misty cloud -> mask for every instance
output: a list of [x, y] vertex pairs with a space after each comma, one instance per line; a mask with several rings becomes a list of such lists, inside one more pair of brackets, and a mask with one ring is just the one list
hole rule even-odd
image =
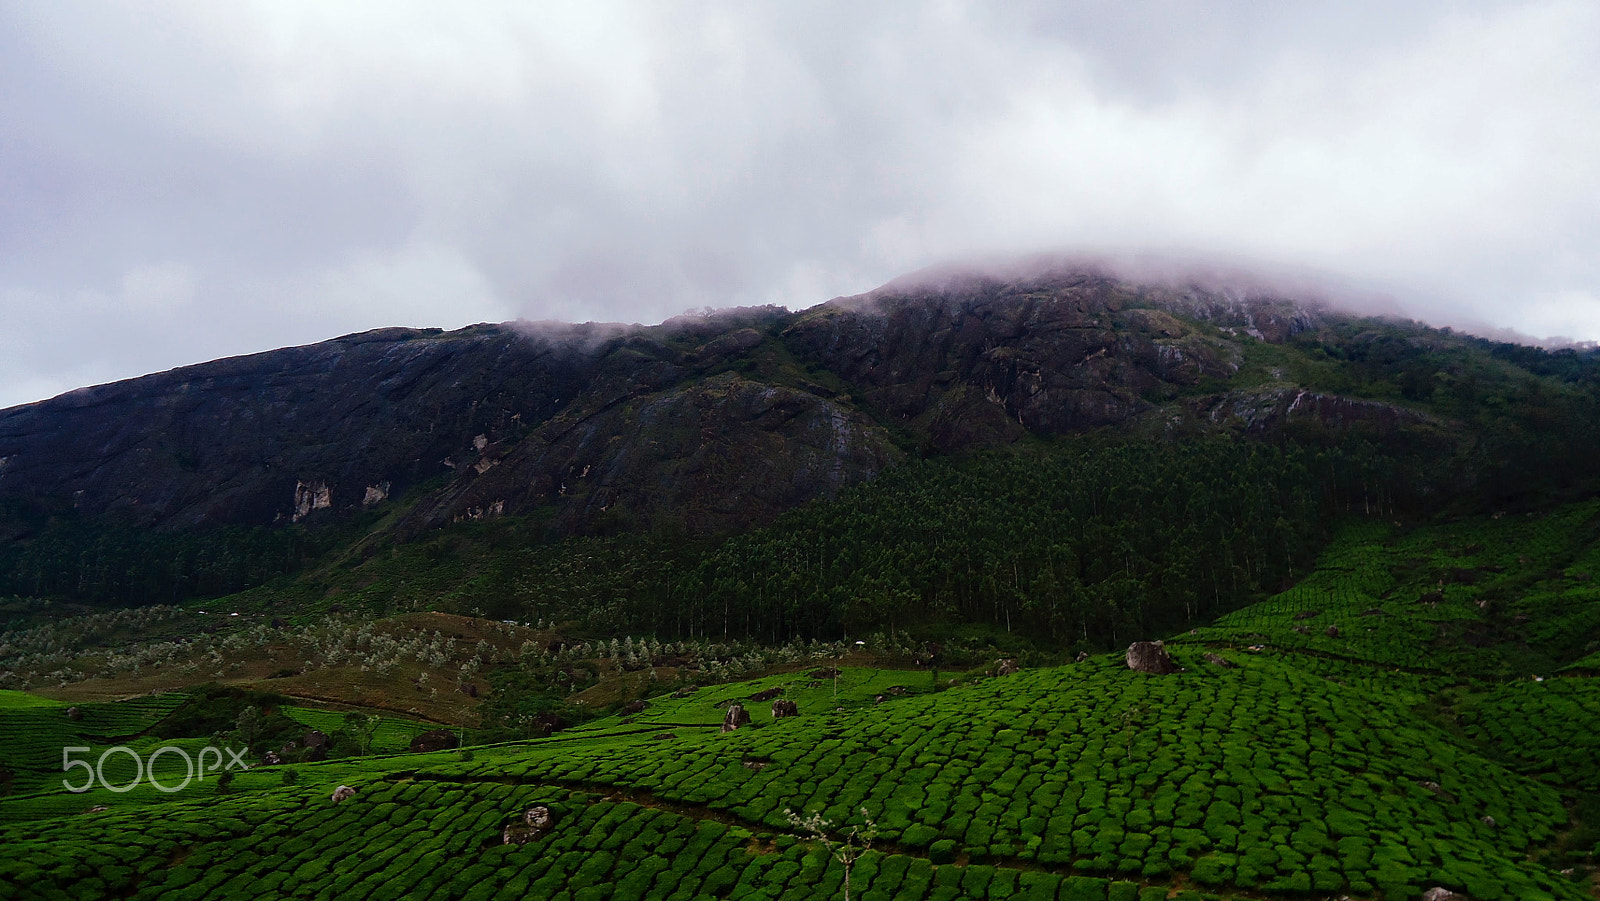
[[445, 326], [509, 318], [655, 322], [689, 308], [768, 303], [804, 307], [941, 261], [1064, 249], [1177, 251], [1325, 271], [1436, 322], [1600, 339], [1600, 6], [1593, 2], [1352, 4], [1166, 3], [804, 5], [404, 4], [15, 3], [0, 10], [0, 168], [0, 406], [92, 382], [386, 325]]

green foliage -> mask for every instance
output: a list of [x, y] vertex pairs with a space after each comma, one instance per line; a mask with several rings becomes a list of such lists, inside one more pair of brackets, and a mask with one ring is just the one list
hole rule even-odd
[[205, 683], [190, 690], [175, 709], [151, 730], [151, 734], [160, 738], [203, 737], [235, 729], [247, 710], [254, 708], [256, 720], [249, 739], [265, 737], [261, 718], [287, 701], [282, 696], [214, 683]]
[[558, 680], [555, 666], [541, 669], [497, 669], [487, 673], [492, 689], [479, 706], [479, 719], [483, 727], [478, 733], [481, 741], [492, 742], [542, 737], [555, 728], [574, 726], [594, 718], [594, 711], [570, 702], [567, 697], [576, 686], [571, 679]]
[[[463, 526], [374, 558], [348, 572], [321, 572], [309, 581], [318, 592], [375, 611], [414, 601], [501, 618], [574, 622], [603, 634], [640, 633], [696, 639], [752, 638], [777, 643], [879, 630], [935, 633], [952, 625], [975, 623], [1055, 647], [1076, 642], [1104, 646], [1202, 621], [1273, 590], [1308, 568], [1324, 537], [1326, 513], [1373, 464], [1336, 448], [1313, 451], [1223, 440], [1172, 442], [1085, 437], [1011, 453], [921, 461], [896, 468], [831, 500], [795, 510], [768, 527], [709, 543], [646, 535], [573, 539], [549, 546], [515, 521]], [[499, 542], [499, 532], [530, 538], [533, 545]]]
[[344, 530], [316, 535], [297, 527], [230, 527], [183, 531], [159, 531], [69, 515], [44, 519], [37, 528], [16, 539], [0, 541], [0, 592], [124, 605], [167, 603], [232, 594], [299, 571], [341, 540], [349, 540]]

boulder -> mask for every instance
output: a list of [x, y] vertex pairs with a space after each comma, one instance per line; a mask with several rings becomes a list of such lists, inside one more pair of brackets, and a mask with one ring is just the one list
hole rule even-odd
[[672, 693], [675, 698], [683, 698], [692, 694], [697, 690], [697, 686], [683, 686]]
[[1130, 645], [1126, 653], [1127, 664], [1130, 669], [1139, 672], [1162, 675], [1175, 673], [1178, 669], [1161, 641], [1152, 642], [1140, 641]]
[[1422, 894], [1421, 901], [1467, 901], [1467, 896], [1451, 891], [1442, 887], [1433, 887]]
[[75, 706], [71, 706], [66, 712], [67, 719], [74, 721], [81, 721], [83, 715], [81, 710]]
[[784, 693], [784, 689], [780, 686], [761, 691], [749, 696], [749, 700], [756, 702], [764, 702], [780, 696]]
[[441, 729], [424, 732], [414, 737], [410, 744], [409, 749], [411, 753], [424, 753], [443, 750], [453, 749], [459, 746], [459, 740], [455, 733], [448, 730]]
[[772, 706], [772, 717], [775, 719], [793, 717], [798, 715], [797, 703], [792, 700], [782, 698], [773, 701]]
[[733, 731], [751, 722], [750, 715], [741, 704], [732, 704], [726, 710], [724, 720], [720, 730], [725, 733]]
[[1325, 635], [1331, 638], [1335, 638], [1339, 637], [1340, 631], [1336, 625], [1329, 625], [1325, 631]]
[[624, 715], [631, 716], [642, 712], [649, 707], [648, 703], [642, 700], [634, 700], [624, 704], [620, 711]]
[[1075, 658], [1075, 662], [1080, 663], [1086, 662], [1090, 657], [1089, 653], [1085, 651], [1080, 651]]
[[1320, 610], [1311, 609], [1300, 611], [1293, 615], [1293, 619], [1297, 621], [1301, 621], [1314, 618], [1321, 614]]
[[504, 845], [523, 845], [535, 840], [548, 833], [555, 823], [555, 816], [546, 805], [536, 805], [526, 810], [520, 821], [508, 825], [503, 829], [502, 840]]
[[1226, 668], [1233, 668], [1237, 666], [1235, 663], [1214, 653], [1208, 652], [1203, 655], [1203, 660], [1210, 664]]
[[329, 743], [329, 739], [327, 735], [319, 730], [313, 729], [309, 729], [304, 732], [302, 739], [302, 744], [309, 749], [326, 749]]
[[1019, 671], [1019, 667], [1015, 658], [1001, 658], [996, 661], [995, 676], [1005, 676], [1013, 674]]
[[332, 793], [331, 800], [335, 803], [341, 803], [354, 797], [357, 793], [355, 789], [346, 785], [341, 785]]
[[807, 673], [808, 677], [814, 679], [831, 679], [840, 675], [841, 671], [836, 668], [820, 668]]

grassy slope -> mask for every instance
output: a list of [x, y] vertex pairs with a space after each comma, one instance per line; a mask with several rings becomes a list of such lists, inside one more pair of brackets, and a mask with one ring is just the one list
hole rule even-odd
[[[794, 673], [706, 689], [549, 739], [432, 755], [379, 757], [298, 767], [300, 784], [284, 787], [269, 768], [240, 776], [236, 796], [146, 793], [100, 814], [36, 820], [0, 828], [9, 849], [0, 878], [18, 896], [287, 897], [811, 898], [837, 896], [844, 871], [789, 826], [783, 810], [818, 810], [837, 822], [859, 822], [864, 807], [882, 834], [852, 875], [853, 895], [875, 901], [1014, 897], [1124, 900], [1190, 896], [1290, 897], [1304, 891], [1399, 899], [1440, 884], [1483, 898], [1591, 898], [1590, 891], [1554, 870], [1598, 849], [1574, 846], [1569, 805], [1593, 792], [1600, 707], [1592, 678], [1552, 675], [1594, 651], [1599, 604], [1587, 580], [1597, 556], [1595, 505], [1578, 505], [1545, 517], [1486, 518], [1415, 531], [1361, 523], [1345, 529], [1309, 580], [1172, 645], [1184, 672], [1162, 678], [1129, 672], [1114, 656], [872, 703], [891, 683], [924, 690], [914, 674], [846, 670], [842, 703], [833, 703], [831, 681]], [[801, 717], [772, 722], [768, 703], [748, 702], [756, 727], [721, 734], [719, 703], [780, 685], [800, 704]], [[499, 830], [537, 800], [552, 804], [561, 820], [551, 834], [519, 848], [499, 845]], [[335, 806], [328, 795], [340, 783], [357, 788], [356, 799]], [[1208, 650], [1238, 665], [1230, 668], [1202, 659]]]

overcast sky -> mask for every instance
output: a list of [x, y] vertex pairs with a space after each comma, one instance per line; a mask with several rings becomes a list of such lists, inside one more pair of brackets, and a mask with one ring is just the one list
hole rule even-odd
[[107, 2], [9, 0], [0, 6], [0, 407], [169, 367], [389, 325], [450, 326], [515, 318], [654, 322], [691, 308], [777, 302], [797, 309], [953, 258], [1079, 248], [1154, 249], [1309, 267], [1386, 293], [1431, 322], [1509, 327], [1531, 335], [1600, 339], [1600, 2], [1151, 2], [1100, 0], [1064, 3], [675, 3]]

